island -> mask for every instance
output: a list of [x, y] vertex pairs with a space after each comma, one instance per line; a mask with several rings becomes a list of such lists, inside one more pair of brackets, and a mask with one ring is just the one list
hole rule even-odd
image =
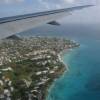
[[12, 37], [4, 39], [5, 40], [0, 41], [0, 100], [45, 100], [45, 99], [48, 94], [48, 90], [51, 85], [54, 81], [56, 79], [60, 77], [64, 72], [67, 68], [64, 64], [61, 57], [65, 49], [67, 52], [67, 50], [81, 46], [79, 44], [69, 39], [58, 37], [43, 37], [37, 36], [25, 38], [19, 38], [15, 36], [13, 36]]

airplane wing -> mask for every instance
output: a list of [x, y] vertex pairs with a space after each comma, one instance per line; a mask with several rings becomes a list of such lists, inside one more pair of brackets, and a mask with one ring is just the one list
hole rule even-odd
[[31, 14], [22, 15], [10, 17], [0, 18], [0, 39], [2, 39], [17, 33], [19, 33], [29, 29], [33, 29], [32, 28], [40, 25], [43, 24], [47, 23], [50, 24], [58, 25], [55, 20], [60, 18], [66, 15], [68, 15], [72, 12], [76, 10], [79, 10], [87, 7], [91, 7], [93, 5], [86, 5], [84, 6], [78, 6], [69, 8], [56, 10], [43, 12]]

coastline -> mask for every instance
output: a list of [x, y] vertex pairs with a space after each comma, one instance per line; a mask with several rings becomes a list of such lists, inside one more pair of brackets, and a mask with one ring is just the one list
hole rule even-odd
[[45, 100], [48, 100], [48, 95], [51, 90], [54, 86], [53, 82], [54, 83], [55, 82], [65, 74], [63, 73], [67, 73], [65, 72], [69, 71], [68, 65], [64, 63], [63, 58], [64, 54], [68, 53], [70, 50], [71, 49], [65, 49], [59, 53], [58, 56], [60, 60], [60, 62], [65, 66], [62, 67], [62, 71], [63, 72], [59, 73], [58, 77], [53, 80], [54, 81], [50, 83], [52, 84], [48, 86]]
[[67, 63], [66, 65], [63, 59], [63, 56], [69, 52], [70, 52], [71, 49], [65, 49], [59, 53], [59, 58], [60, 56], [61, 61], [65, 66], [67, 71], [69, 71], [69, 68]]
[[68, 49], [65, 49], [61, 51], [58, 55], [58, 56], [60, 60], [60, 62], [64, 64], [64, 69], [62, 73], [59, 73], [59, 77], [53, 80], [53, 82], [52, 81], [51, 85], [50, 84], [47, 90], [47, 94], [45, 100], [48, 100], [48, 95], [53, 87], [54, 87], [54, 83], [53, 85], [52, 83], [56, 82], [59, 78], [63, 77], [64, 73], [68, 72], [69, 70], [68, 64], [65, 63], [63, 59], [63, 57], [64, 55], [74, 49], [72, 48]]

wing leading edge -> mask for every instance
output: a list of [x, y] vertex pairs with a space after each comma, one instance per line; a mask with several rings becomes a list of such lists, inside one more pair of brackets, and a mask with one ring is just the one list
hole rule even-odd
[[56, 10], [43, 12], [38, 13], [30, 14], [23, 15], [10, 17], [0, 18], [0, 39], [5, 38], [14, 34], [27, 30], [40, 25], [42, 24], [49, 23], [66, 15], [68, 15], [72, 12], [76, 10], [79, 10], [84, 8], [94, 6], [92, 5], [87, 5], [83, 6], [80, 6], [74, 7], [63, 9]]

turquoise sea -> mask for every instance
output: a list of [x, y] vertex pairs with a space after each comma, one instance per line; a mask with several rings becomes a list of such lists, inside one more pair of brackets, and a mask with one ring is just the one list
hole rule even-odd
[[[49, 91], [49, 93], [47, 97], [47, 100], [100, 100], [100, 29], [99, 27], [100, 25], [83, 25], [77, 24], [79, 25], [74, 25], [70, 24], [72, 25], [65, 25], [60, 28], [60, 29], [56, 27], [57, 28], [53, 28], [52, 25], [49, 29], [48, 26], [43, 26], [48, 28], [39, 28], [41, 30], [36, 31], [35, 29], [34, 32], [35, 33], [39, 33], [40, 36], [42, 32], [44, 34], [42, 35], [57, 36], [64, 36], [64, 37], [73, 39], [78, 42], [79, 42], [81, 46], [78, 48], [74, 49], [69, 52], [66, 52], [64, 56], [63, 55], [63, 59], [66, 65], [68, 65], [69, 69], [69, 71], [64, 73], [61, 77], [54, 82]], [[31, 30], [32, 31], [33, 33], [33, 30]], [[27, 35], [27, 32], [26, 33]]]

